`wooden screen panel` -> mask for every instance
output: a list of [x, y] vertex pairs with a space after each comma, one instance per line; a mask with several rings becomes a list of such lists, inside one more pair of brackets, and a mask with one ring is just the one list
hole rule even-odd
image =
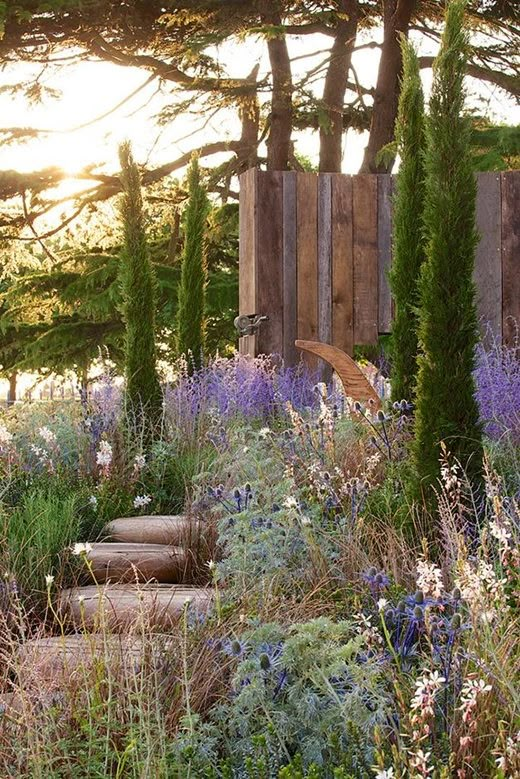
[[[317, 175], [310, 173], [297, 173], [297, 333], [299, 339], [316, 341], [318, 337], [318, 289], [317, 232]], [[311, 369], [317, 369], [317, 358], [311, 355], [305, 355], [304, 359]]]
[[494, 172], [478, 173], [477, 180], [476, 221], [479, 237], [479, 243], [476, 250], [474, 276], [476, 288], [477, 304], [481, 335], [487, 344], [496, 339], [500, 344], [502, 337], [502, 268], [501, 245], [501, 186], [500, 173]]
[[283, 173], [279, 171], [269, 171], [258, 175], [256, 190], [257, 215], [256, 222], [256, 254], [257, 258], [256, 291], [257, 309], [256, 314], [269, 316], [269, 320], [261, 325], [257, 335], [257, 354], [282, 354], [283, 350]]
[[332, 344], [352, 357], [354, 345], [353, 312], [353, 252], [352, 229], [352, 177], [334, 173], [332, 177], [332, 195], [331, 199], [332, 225]]
[[511, 346], [515, 345], [520, 324], [520, 176], [520, 172], [515, 171], [501, 173], [502, 219], [502, 316], [503, 340], [506, 345]]
[[[247, 315], [256, 313], [256, 246], [255, 242], [256, 198], [256, 181], [257, 173], [256, 169], [251, 169], [240, 176], [239, 210], [239, 313]], [[239, 339], [239, 350], [241, 354], [255, 355], [256, 341], [256, 336], [246, 336]]]
[[392, 176], [388, 174], [377, 175], [377, 213], [378, 233], [377, 237], [378, 245], [378, 329], [379, 333], [387, 333], [391, 332], [392, 316], [392, 300], [389, 277], [392, 255]]
[[356, 344], [376, 344], [378, 339], [378, 234], [377, 211], [377, 177], [369, 174], [353, 176], [353, 256], [354, 278], [354, 340]]
[[295, 365], [299, 360], [299, 353], [295, 346], [295, 341], [297, 337], [297, 227], [296, 172], [284, 172], [283, 177], [283, 356], [287, 365]]
[[[331, 218], [331, 174], [319, 174], [318, 179], [318, 212], [317, 221], [318, 235], [317, 239], [318, 245], [318, 341], [330, 345], [332, 341], [332, 241]], [[319, 366], [320, 379], [328, 383], [332, 377], [332, 369], [326, 361], [320, 359]]]

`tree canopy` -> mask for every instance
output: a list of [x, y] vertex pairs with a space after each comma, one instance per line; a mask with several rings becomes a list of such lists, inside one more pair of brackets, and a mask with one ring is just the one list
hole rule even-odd
[[[185, 166], [195, 150], [203, 160], [224, 153], [228, 159], [216, 169], [211, 183], [213, 190], [228, 198], [232, 176], [255, 164], [274, 169], [299, 168], [294, 142], [299, 130], [315, 130], [319, 135], [319, 166], [321, 171], [340, 171], [345, 130], [370, 130], [361, 170], [375, 172], [391, 169], [392, 159], [377, 155], [393, 138], [402, 63], [399, 38], [411, 34], [438, 41], [444, 3], [431, 0], [312, 0], [169, 0], [116, 0], [20, 0], [0, 4], [3, 34], [0, 44], [0, 60], [5, 63], [38, 63], [46, 72], [60, 73], [79, 61], [102, 61], [143, 70], [143, 85], [155, 81], [168, 97], [158, 120], [169, 123], [195, 103], [202, 119], [226, 111], [236, 112], [236, 136], [222, 137], [156, 167], [142, 170], [143, 185], [152, 185]], [[473, 33], [467, 73], [494, 85], [517, 100], [520, 96], [520, 65], [518, 55], [519, 9], [515, 0], [474, 0], [469, 5], [468, 26]], [[49, 167], [30, 173], [0, 172], [0, 200], [23, 199], [22, 207], [3, 211], [0, 224], [10, 230], [34, 224], [35, 218], [49, 211], [53, 200], [44, 194], [66, 175], [56, 167]], [[228, 73], [219, 53], [223, 44], [237, 45], [255, 39], [264, 40], [268, 67], [261, 73], [259, 63], [248, 63], [240, 77]], [[75, 214], [91, 204], [111, 197], [121, 189], [117, 174], [87, 170], [83, 175], [90, 188], [75, 198]], [[369, 83], [355, 65], [355, 54], [364, 49], [380, 50], [380, 63], [375, 83]], [[45, 98], [50, 83], [39, 77], [20, 80], [11, 86], [35, 99]], [[6, 142], [18, 143], [51, 130], [31, 127], [2, 127], [0, 137]], [[420, 56], [420, 67], [431, 68], [433, 56]], [[293, 53], [293, 40], [300, 40], [299, 54]]]

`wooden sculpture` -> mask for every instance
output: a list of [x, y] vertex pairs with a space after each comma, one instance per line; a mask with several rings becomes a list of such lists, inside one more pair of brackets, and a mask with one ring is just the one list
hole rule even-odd
[[315, 341], [295, 340], [295, 346], [299, 349], [314, 354], [329, 364], [337, 374], [342, 383], [346, 396], [360, 402], [372, 401], [371, 405], [375, 409], [380, 409], [381, 401], [376, 391], [353, 359], [340, 349], [331, 345]]

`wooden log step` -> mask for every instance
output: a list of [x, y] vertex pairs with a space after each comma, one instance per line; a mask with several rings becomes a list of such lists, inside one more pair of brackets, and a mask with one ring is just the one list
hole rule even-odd
[[16, 653], [16, 665], [21, 682], [27, 681], [28, 676], [33, 677], [44, 676], [48, 679], [65, 671], [71, 674], [82, 667], [89, 667], [102, 660], [111, 666], [133, 664], [140, 661], [151, 653], [158, 658], [162, 652], [173, 643], [171, 636], [162, 636], [154, 634], [153, 641], [145, 641], [138, 635], [120, 635], [91, 633], [89, 634], [73, 634], [32, 639], [21, 644]]
[[116, 542], [156, 544], [169, 544], [177, 546], [182, 546], [192, 533], [200, 533], [200, 523], [192, 520], [182, 515], [160, 515], [156, 516], [143, 516], [114, 519], [106, 525], [103, 532], [103, 538]]
[[186, 564], [186, 555], [181, 548], [163, 544], [115, 543], [93, 543], [88, 558], [93, 576], [97, 583], [103, 583], [108, 581], [121, 582], [145, 582], [153, 579], [161, 583], [177, 583], [182, 581], [184, 569]]
[[212, 600], [212, 590], [205, 588], [174, 586], [163, 584], [145, 584], [141, 585], [127, 584], [105, 584], [107, 585], [79, 587], [61, 591], [58, 600], [58, 604], [63, 613], [69, 615], [74, 624], [88, 629], [97, 628], [101, 624], [113, 630], [129, 629], [133, 626], [139, 628], [143, 621], [155, 628], [170, 628], [176, 623], [189, 599], [191, 612], [198, 615], [206, 612]]

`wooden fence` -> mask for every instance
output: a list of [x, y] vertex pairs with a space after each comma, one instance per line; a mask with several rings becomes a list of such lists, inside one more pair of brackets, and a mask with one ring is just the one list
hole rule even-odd
[[[293, 342], [298, 338], [330, 343], [352, 354], [354, 344], [376, 344], [379, 335], [391, 331], [392, 301], [388, 279], [392, 255], [391, 245], [393, 176], [389, 175], [355, 175], [284, 172], [263, 172], [252, 168], [240, 177], [240, 314], [268, 315], [269, 320], [261, 325], [257, 334], [240, 338], [240, 352], [250, 354], [281, 354], [289, 365], [300, 359]], [[506, 343], [513, 343], [516, 323], [520, 323], [520, 171], [478, 174], [477, 225], [481, 237], [477, 251], [475, 269], [479, 315], [483, 328]]]

